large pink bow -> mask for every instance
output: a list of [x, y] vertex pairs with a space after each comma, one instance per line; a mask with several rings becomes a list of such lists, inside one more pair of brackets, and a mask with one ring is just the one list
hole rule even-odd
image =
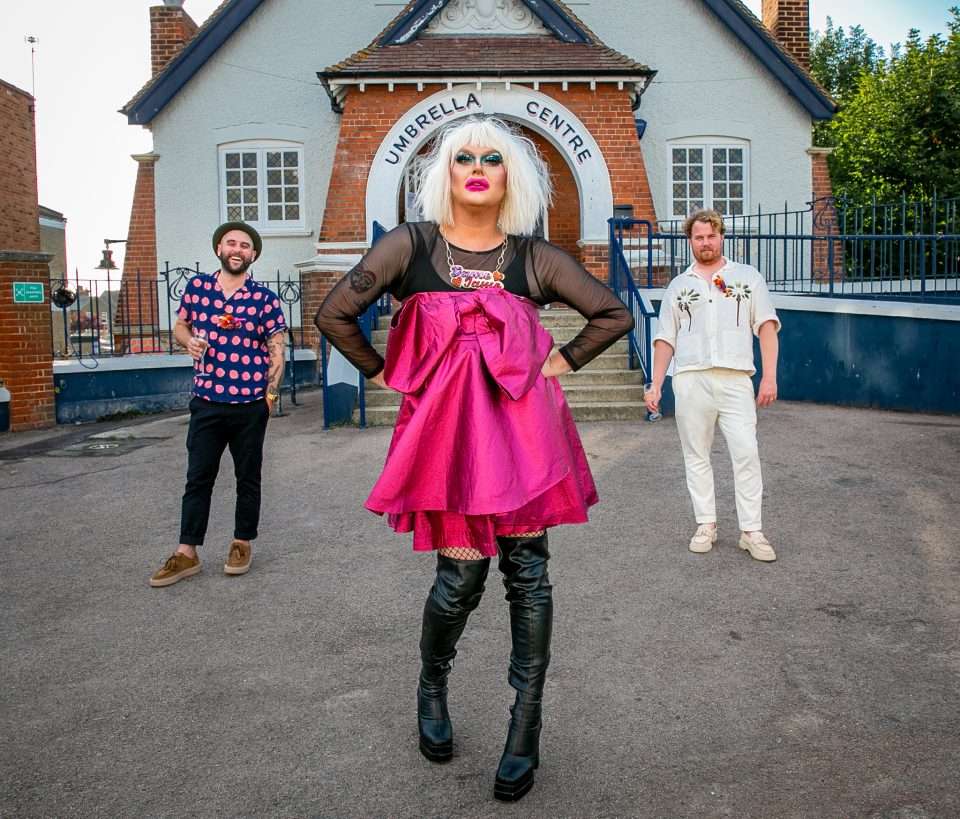
[[392, 388], [407, 394], [414, 394], [420, 391], [451, 345], [462, 335], [476, 336], [486, 369], [491, 377], [510, 398], [518, 400], [532, 388], [553, 345], [553, 339], [539, 322], [536, 305], [531, 301], [502, 290], [491, 288], [461, 293], [435, 292], [414, 294], [406, 299], [391, 323], [384, 374], [386, 383]]

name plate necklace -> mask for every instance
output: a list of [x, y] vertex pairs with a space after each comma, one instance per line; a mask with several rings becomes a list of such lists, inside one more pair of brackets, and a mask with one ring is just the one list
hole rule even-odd
[[494, 271], [469, 269], [454, 263], [451, 247], [445, 236], [443, 236], [451, 284], [456, 287], [467, 289], [495, 288], [504, 289], [504, 275], [502, 270], [509, 238], [505, 235]]

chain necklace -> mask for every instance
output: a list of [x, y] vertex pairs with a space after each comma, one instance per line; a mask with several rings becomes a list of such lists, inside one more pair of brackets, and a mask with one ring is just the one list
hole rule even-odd
[[441, 235], [445, 243], [450, 282], [456, 287], [466, 289], [476, 289], [492, 287], [501, 289], [505, 288], [503, 282], [505, 277], [502, 270], [509, 238], [505, 235], [494, 271], [465, 269], [462, 265], [454, 264], [451, 247], [445, 236]]

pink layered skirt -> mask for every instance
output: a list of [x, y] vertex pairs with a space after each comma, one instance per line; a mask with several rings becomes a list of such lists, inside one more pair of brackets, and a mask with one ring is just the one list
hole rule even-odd
[[391, 323], [384, 374], [387, 385], [404, 395], [384, 468], [365, 505], [373, 512], [386, 515], [395, 532], [414, 532], [414, 550], [426, 551], [450, 547], [471, 547], [490, 557], [497, 554], [496, 536], [533, 531], [560, 524], [583, 523], [588, 519], [587, 509], [599, 499], [573, 419], [557, 379], [545, 379], [539, 372], [554, 343], [540, 323], [536, 303], [495, 288], [474, 291], [417, 293], [405, 300]]

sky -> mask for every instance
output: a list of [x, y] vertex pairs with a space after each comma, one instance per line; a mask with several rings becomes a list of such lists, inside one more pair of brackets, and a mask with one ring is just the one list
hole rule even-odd
[[[138, 126], [130, 126], [118, 111], [150, 77], [148, 8], [160, 0], [100, 0], [93, 15], [91, 4], [63, 0], [0, 0], [0, 78], [28, 92], [35, 88], [39, 195], [40, 203], [63, 213], [67, 219], [67, 257], [69, 269], [78, 269], [81, 279], [93, 276], [105, 238], [125, 239], [137, 167], [129, 155], [150, 151], [152, 144], [149, 132]], [[946, 30], [947, 10], [958, 0], [811, 0], [811, 29], [824, 30], [828, 14], [836, 26], [862, 25], [869, 36], [887, 49], [891, 42], [904, 41], [911, 26], [919, 29], [923, 37]], [[186, 0], [185, 8], [199, 24], [219, 5], [220, 0]], [[762, 0], [744, 0], [759, 17]], [[37, 38], [32, 72], [31, 45], [24, 40], [28, 35]], [[114, 246], [114, 259], [122, 263], [123, 244]]]

